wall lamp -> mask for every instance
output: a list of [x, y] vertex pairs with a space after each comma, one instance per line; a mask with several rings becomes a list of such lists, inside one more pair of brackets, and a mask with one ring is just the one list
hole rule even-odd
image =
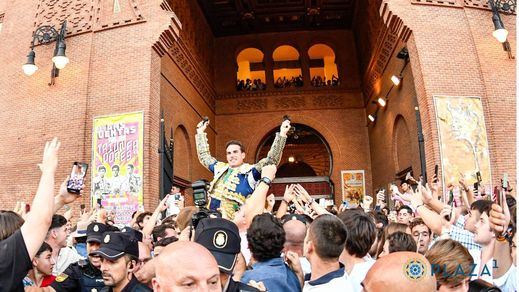
[[368, 118], [371, 123], [375, 122], [379, 108], [385, 108], [389, 100], [389, 96], [394, 87], [399, 86], [403, 79], [403, 72], [409, 62], [409, 54], [407, 48], [403, 47], [399, 52], [396, 57], [400, 59], [404, 60], [404, 64], [400, 71], [398, 75], [392, 75], [390, 79], [393, 83], [384, 97], [378, 97], [377, 101], [372, 101], [372, 103], [377, 105], [377, 108], [374, 114], [368, 114]]
[[371, 114], [370, 115], [369, 113], [368, 118], [372, 123], [375, 122], [377, 114], [375, 113]]
[[507, 52], [509, 59], [515, 59], [512, 53], [512, 50], [510, 44], [507, 39], [508, 35], [508, 32], [504, 26], [500, 16], [499, 11], [500, 10], [504, 12], [513, 13], [515, 10], [516, 4], [515, 0], [504, 1], [496, 0], [488, 0], [489, 5], [492, 11], [492, 21], [494, 25], [494, 31], [492, 34], [498, 42], [502, 43], [503, 47], [503, 50]]
[[65, 53], [66, 49], [65, 38], [67, 21], [65, 20], [62, 24], [59, 32], [52, 26], [46, 25], [38, 27], [34, 32], [31, 44], [30, 51], [27, 56], [27, 63], [22, 66], [23, 72], [28, 76], [33, 75], [38, 69], [35, 63], [35, 57], [34, 46], [41, 44], [49, 44], [56, 40], [54, 55], [52, 59], [53, 65], [51, 73], [51, 81], [48, 86], [55, 84], [55, 78], [59, 76], [59, 70], [64, 68], [69, 63], [69, 59], [67, 58]]

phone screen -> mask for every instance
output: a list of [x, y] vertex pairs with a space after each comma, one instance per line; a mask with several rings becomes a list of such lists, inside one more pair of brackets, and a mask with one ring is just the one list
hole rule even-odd
[[67, 183], [67, 188], [68, 192], [72, 193], [79, 194], [82, 189], [84, 183], [84, 179], [88, 168], [88, 164], [80, 162], [74, 162], [70, 176], [70, 178], [68, 182]]
[[508, 175], [506, 172], [503, 176], [503, 186], [502, 184], [504, 190], [508, 189]]

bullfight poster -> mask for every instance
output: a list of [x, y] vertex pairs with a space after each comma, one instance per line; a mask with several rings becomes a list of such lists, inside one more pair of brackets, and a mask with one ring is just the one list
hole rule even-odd
[[346, 202], [348, 206], [357, 206], [361, 203], [364, 198], [366, 190], [365, 189], [365, 174], [364, 170], [342, 170], [341, 174], [342, 196], [344, 201]]
[[143, 207], [143, 112], [135, 112], [94, 118], [93, 127], [92, 152], [92, 172], [91, 203], [93, 208], [96, 204], [101, 204], [108, 212], [114, 215], [114, 224], [128, 224], [131, 220], [132, 213]]

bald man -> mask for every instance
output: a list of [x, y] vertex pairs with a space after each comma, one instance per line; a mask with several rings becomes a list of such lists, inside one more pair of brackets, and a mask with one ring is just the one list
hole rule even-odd
[[283, 228], [285, 231], [285, 240], [283, 252], [286, 254], [289, 251], [295, 252], [299, 257], [302, 268], [305, 275], [311, 273], [311, 267], [309, 262], [303, 255], [304, 251], [303, 250], [304, 240], [306, 236], [307, 229], [304, 223], [296, 219], [292, 219], [287, 221], [283, 224]]
[[412, 252], [395, 252], [381, 258], [376, 261], [367, 274], [362, 284], [365, 292], [379, 291], [390, 292], [406, 292], [429, 291], [436, 291], [436, 281], [430, 270], [431, 268], [430, 264], [424, 256], [420, 254]]
[[220, 274], [218, 265], [214, 257], [208, 250], [198, 243], [182, 241], [178, 241], [167, 246], [163, 249], [157, 259], [156, 266], [156, 275], [152, 282], [154, 291], [212, 291], [222, 291], [220, 280]]

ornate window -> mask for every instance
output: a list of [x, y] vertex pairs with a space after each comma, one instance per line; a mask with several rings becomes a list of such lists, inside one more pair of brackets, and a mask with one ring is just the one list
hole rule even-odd
[[335, 86], [339, 85], [340, 81], [338, 77], [338, 71], [337, 66], [335, 62], [335, 54], [333, 50], [329, 46], [322, 44], [315, 44], [308, 50], [308, 54], [310, 61], [310, 69], [311, 85], [315, 87], [330, 86]]
[[246, 90], [263, 90], [266, 88], [265, 69], [263, 61], [264, 59], [264, 55], [262, 51], [258, 49], [254, 48], [248, 48], [241, 51], [238, 55], [236, 61], [238, 66], [237, 75], [237, 91]]
[[298, 51], [293, 47], [288, 45], [283, 45], [276, 48], [273, 53], [274, 68], [273, 69], [274, 84], [276, 88], [295, 87], [299, 87], [303, 86], [303, 80], [300, 61], [300, 55]]

